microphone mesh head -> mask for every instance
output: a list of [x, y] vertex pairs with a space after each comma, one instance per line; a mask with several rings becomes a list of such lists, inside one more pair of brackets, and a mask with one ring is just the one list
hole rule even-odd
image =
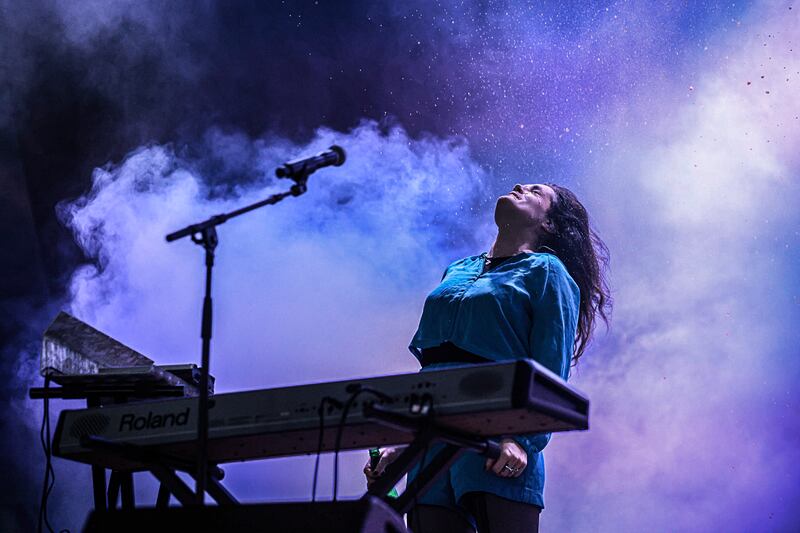
[[339, 166], [343, 165], [346, 159], [346, 155], [344, 149], [337, 145], [332, 145], [329, 149], [334, 152], [338, 155], [338, 159], [334, 166]]

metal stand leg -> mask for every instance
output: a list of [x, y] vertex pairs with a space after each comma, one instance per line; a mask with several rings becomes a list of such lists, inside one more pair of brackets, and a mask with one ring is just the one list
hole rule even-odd
[[120, 473], [121, 479], [120, 487], [121, 485], [122, 500], [121, 505], [122, 509], [132, 510], [135, 506], [135, 500], [133, 478], [133, 473], [131, 472]]
[[166, 487], [167, 495], [172, 494], [182, 505], [187, 506], [196, 505], [197, 499], [195, 493], [176, 475], [174, 471], [162, 465], [155, 464], [150, 467], [151, 472], [161, 483], [162, 487]]
[[[238, 504], [238, 502], [234, 496], [220, 483], [217, 478], [210, 473], [207, 477], [205, 486], [208, 494], [221, 506]], [[221, 472], [220, 468], [215, 468], [216, 471]], [[195, 472], [188, 472], [194, 476]]]
[[168, 507], [169, 502], [171, 494], [164, 483], [160, 483], [159, 488], [156, 505], [156, 508], [160, 509], [164, 509]]
[[120, 472], [115, 471], [111, 471], [108, 484], [107, 503], [107, 508], [110, 510], [116, 509], [119, 496], [120, 488]]
[[420, 495], [425, 494], [433, 484], [460, 456], [464, 454], [467, 450], [461, 447], [450, 444], [447, 444], [419, 474], [414, 480], [398, 498], [389, 502], [390, 506], [401, 515], [405, 514], [410, 511], [414, 504], [414, 499]]
[[106, 482], [105, 469], [98, 466], [91, 466], [92, 474], [93, 491], [94, 501], [94, 506], [97, 511], [107, 510], [106, 495]]
[[403, 476], [421, 460], [425, 451], [433, 442], [433, 436], [426, 432], [421, 432], [407, 448], [402, 452], [398, 458], [387, 467], [384, 473], [373, 485], [368, 491], [368, 494], [381, 498], [402, 479]]

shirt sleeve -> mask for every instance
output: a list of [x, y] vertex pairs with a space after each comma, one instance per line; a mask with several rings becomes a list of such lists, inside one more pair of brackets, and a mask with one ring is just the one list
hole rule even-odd
[[[532, 295], [534, 314], [529, 338], [530, 352], [528, 356], [566, 380], [568, 376], [577, 326], [580, 298], [578, 288], [561, 263], [553, 258], [549, 258], [536, 278], [536, 286], [541, 287], [540, 292]], [[530, 453], [540, 452], [549, 442], [551, 434], [518, 435], [513, 438]]]

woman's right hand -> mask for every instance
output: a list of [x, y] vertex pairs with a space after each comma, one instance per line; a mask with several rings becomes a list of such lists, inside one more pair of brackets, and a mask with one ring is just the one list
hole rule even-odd
[[374, 482], [378, 480], [384, 472], [387, 466], [393, 462], [400, 454], [403, 451], [404, 447], [387, 447], [380, 450], [381, 453], [377, 464], [373, 470], [370, 466], [370, 461], [368, 460], [364, 467], [363, 471], [367, 479], [367, 487], [370, 488]]

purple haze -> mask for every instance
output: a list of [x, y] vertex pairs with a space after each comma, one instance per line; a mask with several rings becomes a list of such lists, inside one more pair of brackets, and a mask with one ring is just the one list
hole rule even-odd
[[[95, 172], [92, 192], [61, 210], [81, 245], [102, 267], [84, 266], [71, 276], [70, 311], [163, 364], [197, 360], [202, 253], [187, 241], [166, 245], [163, 235], [190, 222], [257, 200], [286, 185], [271, 179], [271, 169], [284, 159], [339, 143], [349, 151], [347, 165], [312, 176], [309, 194], [222, 225], [215, 290], [216, 315], [212, 367], [222, 391], [416, 370], [406, 349], [426, 295], [451, 259], [486, 250], [493, 236], [492, 200], [518, 182], [557, 181], [571, 188], [582, 198], [612, 253], [612, 284], [616, 305], [610, 334], [601, 331], [570, 381], [592, 399], [592, 430], [555, 436], [547, 450], [548, 483], [541, 531], [792, 531], [800, 521], [796, 507], [800, 458], [798, 323], [800, 312], [799, 224], [800, 132], [800, 8], [781, 2], [754, 5], [697, 39], [697, 28], [674, 23], [674, 11], [653, 12], [649, 2], [602, 10], [568, 28], [519, 5], [476, 13], [443, 9], [426, 25], [409, 23], [410, 9], [388, 15], [396, 24], [405, 24], [445, 73], [410, 95], [432, 95], [393, 127], [368, 121], [343, 133], [320, 128], [309, 142], [297, 143], [278, 133], [258, 137], [212, 128], [205, 135], [201, 159], [155, 143], [132, 151], [123, 161]], [[308, 457], [228, 466], [227, 487], [246, 501], [308, 498], [313, 459]], [[73, 496], [62, 508], [78, 524], [89, 507], [88, 469], [57, 462], [59, 489]], [[352, 498], [361, 494], [363, 452], [343, 456], [340, 493]], [[249, 178], [220, 193], [206, 171], [212, 161]], [[439, 104], [448, 108], [446, 126], [419, 126]], [[143, 480], [136, 485], [143, 501], [154, 499], [154, 485]], [[322, 495], [330, 494], [330, 456], [322, 469]], [[437, 131], [430, 135], [408, 135], [407, 129]]]

